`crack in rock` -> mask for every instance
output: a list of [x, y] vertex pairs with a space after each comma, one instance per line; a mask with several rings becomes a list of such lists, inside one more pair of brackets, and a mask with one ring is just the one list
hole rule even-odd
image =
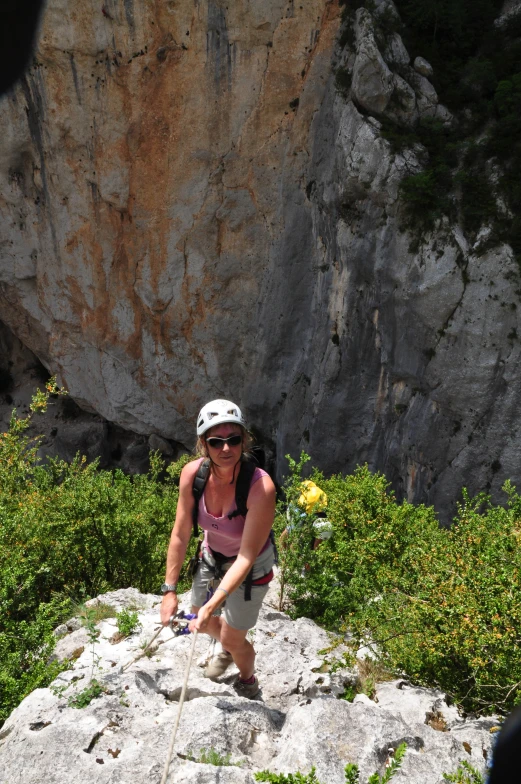
[[53, 723], [50, 721], [45, 722], [43, 721], [38, 721], [30, 724], [28, 728], [32, 731], [40, 731]]

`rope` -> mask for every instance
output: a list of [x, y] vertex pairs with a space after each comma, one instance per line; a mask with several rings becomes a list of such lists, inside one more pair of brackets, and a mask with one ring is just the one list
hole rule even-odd
[[140, 653], [122, 667], [121, 670], [122, 673], [127, 669], [134, 663], [144, 656], [145, 656], [149, 648], [165, 627], [161, 626], [158, 630], [149, 641]]
[[168, 776], [170, 763], [172, 758], [175, 741], [176, 736], [187, 687], [190, 669], [193, 657], [198, 632], [194, 629], [192, 643], [184, 680], [179, 701], [179, 705], [174, 727], [172, 733], [167, 757], [161, 781], [161, 784], [166, 784]]

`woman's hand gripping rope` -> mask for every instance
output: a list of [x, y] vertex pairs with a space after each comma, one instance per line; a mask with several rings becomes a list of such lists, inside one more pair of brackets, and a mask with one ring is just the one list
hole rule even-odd
[[199, 632], [203, 633], [207, 631], [212, 615], [212, 611], [205, 603], [199, 610], [197, 615], [193, 616], [193, 620], [191, 620], [188, 626], [188, 630], [191, 632]]

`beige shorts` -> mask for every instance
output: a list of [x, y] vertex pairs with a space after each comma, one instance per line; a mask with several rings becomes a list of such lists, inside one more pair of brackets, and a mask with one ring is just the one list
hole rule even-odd
[[[253, 627], [257, 620], [262, 603], [269, 588], [269, 584], [257, 586], [253, 585], [251, 591], [251, 600], [246, 602], [244, 595], [245, 587], [243, 583], [230, 595], [215, 614], [220, 615], [222, 610], [222, 617], [230, 627], [240, 630], [247, 630]], [[221, 581], [214, 580], [212, 572], [201, 558], [192, 586], [192, 606], [201, 607], [209, 597], [208, 593], [210, 585], [215, 591]], [[253, 580], [259, 579], [270, 572], [274, 563], [274, 551], [271, 542], [267, 549], [259, 555], [254, 564], [253, 571]], [[224, 567], [224, 571], [228, 570], [234, 562]]]

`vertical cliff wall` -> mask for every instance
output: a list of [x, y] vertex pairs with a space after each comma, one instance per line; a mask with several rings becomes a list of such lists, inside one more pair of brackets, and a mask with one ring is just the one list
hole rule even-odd
[[[0, 102], [3, 135], [0, 141], [0, 316], [23, 342], [58, 376], [81, 406], [140, 434], [156, 433], [191, 446], [194, 420], [200, 404], [215, 396], [241, 400], [257, 430], [276, 453], [280, 472], [284, 454], [305, 448], [325, 471], [349, 470], [362, 460], [386, 472], [401, 496], [435, 503], [440, 510], [449, 510], [462, 485], [497, 491], [504, 476], [521, 476], [520, 441], [515, 424], [519, 398], [517, 322], [519, 275], [509, 247], [473, 248], [459, 229], [442, 220], [423, 244], [411, 249], [411, 236], [402, 231], [397, 191], [403, 175], [420, 170], [419, 151], [393, 153], [374, 115], [402, 111], [413, 120], [422, 114], [450, 120], [427, 79], [412, 68], [399, 35], [386, 53], [375, 40], [371, 13], [358, 11], [353, 39], [339, 47], [340, 8], [330, 0], [234, 2], [211, 0], [109, 0], [95, 9], [63, 0], [49, 0], [33, 65], [17, 88]], [[349, 72], [352, 87], [339, 93], [334, 78], [339, 66]], [[407, 78], [394, 76], [387, 64], [401, 56]]]
[[87, 8], [68, 2], [49, 2], [35, 60], [22, 84], [2, 102], [3, 137], [0, 158], [2, 177], [2, 311], [6, 322], [66, 383], [73, 397], [107, 418], [138, 430], [160, 430], [166, 435], [192, 441], [193, 417], [202, 400], [225, 392], [239, 397], [267, 347], [259, 344], [257, 332], [258, 309], [271, 268], [286, 261], [276, 255], [284, 230], [288, 195], [297, 201], [310, 157], [310, 127], [323, 99], [337, 25], [337, 8], [323, 0], [297, 5], [278, 2], [220, 4], [212, 2], [125, 2]]

